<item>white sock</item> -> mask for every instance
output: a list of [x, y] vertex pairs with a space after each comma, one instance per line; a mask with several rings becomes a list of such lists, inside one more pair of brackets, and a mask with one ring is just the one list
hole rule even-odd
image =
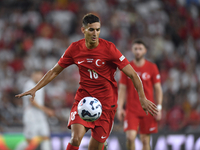
[[41, 149], [44, 150], [52, 150], [52, 149], [51, 145], [50, 140], [45, 140], [43, 141], [42, 141], [41, 145]]
[[25, 140], [23, 141], [22, 141], [16, 146], [15, 150], [23, 150], [28, 146], [28, 142]]

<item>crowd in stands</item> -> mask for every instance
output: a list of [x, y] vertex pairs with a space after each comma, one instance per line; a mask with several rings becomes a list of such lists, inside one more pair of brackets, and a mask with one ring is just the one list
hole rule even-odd
[[[22, 127], [22, 117], [23, 109], [22, 100], [14, 97], [14, 95], [22, 92], [23, 84], [29, 79], [31, 70], [36, 69], [42, 69], [45, 73], [55, 65], [70, 43], [78, 40], [84, 37], [80, 30], [82, 17], [89, 12], [95, 13], [100, 17], [102, 26], [100, 37], [105, 39], [114, 43], [117, 47], [129, 60], [133, 59], [131, 48], [132, 41], [137, 38], [143, 39], [148, 46], [148, 52], [146, 57], [151, 61], [157, 64], [161, 74], [163, 93], [164, 91], [163, 108], [163, 117], [159, 124], [159, 132], [200, 132], [200, 2], [196, 0], [94, 0], [28, 0], [24, 1], [20, 0], [0, 0], [0, 132], [5, 131], [10, 127]], [[55, 110], [57, 117], [49, 118], [49, 122], [52, 128], [65, 131], [69, 114], [79, 82], [79, 75], [77, 66], [73, 65], [66, 69], [45, 88], [46, 92], [46, 104]], [[122, 131], [121, 125], [116, 118], [116, 122], [114, 131]], [[119, 70], [116, 75], [116, 80], [119, 81]]]

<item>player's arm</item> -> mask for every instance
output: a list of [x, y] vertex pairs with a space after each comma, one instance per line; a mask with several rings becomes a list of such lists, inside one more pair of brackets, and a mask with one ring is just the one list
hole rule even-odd
[[125, 114], [125, 112], [123, 107], [125, 102], [126, 95], [126, 91], [127, 87], [125, 84], [120, 83], [119, 85], [118, 92], [118, 105], [117, 116], [120, 122], [121, 121], [122, 121]]
[[148, 112], [152, 115], [157, 115], [158, 112], [157, 107], [155, 104], [150, 101], [146, 99], [144, 92], [142, 83], [139, 77], [135, 71], [130, 64], [129, 64], [125, 66], [122, 70], [132, 81], [136, 90], [137, 90], [140, 102], [143, 109], [146, 113], [147, 115], [148, 113]]
[[32, 101], [31, 100], [31, 104], [35, 107], [41, 110], [49, 116], [54, 116], [54, 111], [49, 108], [45, 106], [39, 105], [36, 100]]
[[162, 106], [163, 94], [161, 84], [162, 83], [158, 82], [154, 84], [155, 99], [155, 100], [157, 104], [158, 113], [156, 117], [156, 120], [160, 120], [162, 116], [161, 109], [162, 111]]
[[37, 84], [30, 90], [21, 94], [16, 95], [16, 97], [20, 98], [21, 97], [27, 95], [31, 95], [31, 97], [32, 95], [31, 100], [34, 100], [35, 94], [35, 92], [43, 87], [53, 80], [55, 77], [59, 75], [59, 74], [64, 68], [62, 67], [57, 63], [53, 68], [49, 70]]

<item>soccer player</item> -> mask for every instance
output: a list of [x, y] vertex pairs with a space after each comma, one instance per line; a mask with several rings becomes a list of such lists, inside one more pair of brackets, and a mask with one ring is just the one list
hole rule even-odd
[[[71, 139], [67, 146], [66, 150], [78, 150], [82, 139], [86, 132], [91, 128], [91, 137], [88, 148], [90, 150], [102, 150], [105, 142], [109, 135], [111, 131], [113, 125], [115, 113], [117, 108], [117, 97], [118, 99], [117, 90], [117, 84], [114, 77], [117, 67], [123, 71], [126, 75], [130, 77], [137, 90], [140, 97], [140, 101], [142, 106], [146, 113], [150, 112], [152, 115], [156, 115], [158, 111], [155, 104], [150, 101], [146, 99], [141, 81], [136, 73], [131, 66], [128, 61], [115, 46], [114, 44], [99, 37], [101, 24], [100, 25], [100, 20], [96, 15], [89, 13], [84, 16], [82, 20], [82, 25], [81, 30], [84, 35], [84, 39], [72, 43], [67, 49], [56, 65], [52, 69], [48, 71], [35, 87], [28, 91], [24, 93], [15, 96], [20, 97], [26, 95], [32, 95], [33, 99], [35, 95], [35, 92], [43, 87], [55, 78], [65, 68], [70, 65], [75, 64], [78, 66], [80, 75], [80, 85], [76, 93], [75, 100], [71, 110], [68, 126], [71, 130]], [[77, 106], [79, 101], [86, 96], [90, 96], [95, 97], [102, 103], [102, 107], [103, 111], [101, 117], [97, 120], [93, 122], [87, 122], [82, 120], [79, 116], [77, 112]]]
[[[44, 106], [44, 98], [45, 94], [44, 92], [44, 88], [39, 90], [38, 90], [34, 98], [34, 101], [30, 101], [31, 96], [23, 97], [23, 103], [24, 111], [23, 115], [24, 135], [26, 139], [26, 140], [19, 143], [16, 149], [17, 150], [30, 150], [36, 149], [41, 143], [41, 149], [46, 150], [51, 150], [50, 137], [49, 139], [50, 133], [50, 131], [46, 115], [52, 116], [54, 115], [54, 111], [49, 108]], [[34, 70], [31, 75], [31, 79], [26, 82], [24, 86], [24, 90], [22, 91], [25, 91], [34, 87], [38, 81], [42, 78], [44, 74], [41, 70]]]
[[[150, 134], [158, 132], [157, 121], [161, 119], [162, 101], [163, 97], [161, 85], [160, 80], [160, 75], [157, 66], [153, 63], [145, 59], [145, 55], [147, 50], [145, 43], [141, 40], [138, 39], [133, 42], [132, 51], [134, 55], [135, 59], [129, 63], [141, 78], [144, 88], [145, 95], [150, 101], [154, 102], [154, 92], [155, 94], [155, 99], [157, 103], [157, 109], [159, 110], [157, 115], [153, 116], [149, 114], [147, 115], [142, 111], [143, 109], [140, 104], [140, 95], [138, 95], [137, 90], [131, 83], [131, 79], [126, 76], [122, 71], [120, 79], [118, 93], [119, 93], [118, 100], [118, 107], [117, 116], [120, 121], [124, 120], [124, 131], [126, 132], [127, 144], [127, 150], [135, 150], [135, 137], [136, 139], [138, 128], [140, 131], [140, 138], [142, 142], [143, 146], [143, 150], [150, 150]], [[127, 99], [126, 106], [126, 112], [124, 109], [125, 99]], [[127, 98], [126, 96], [127, 93]]]

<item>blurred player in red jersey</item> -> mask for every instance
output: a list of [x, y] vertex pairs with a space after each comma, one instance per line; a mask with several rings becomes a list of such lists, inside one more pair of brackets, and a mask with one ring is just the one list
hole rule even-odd
[[[137, 135], [137, 130], [140, 129], [140, 138], [142, 142], [143, 146], [143, 150], [150, 150], [150, 134], [158, 132], [157, 121], [161, 119], [162, 100], [163, 98], [162, 90], [160, 80], [160, 75], [157, 66], [153, 63], [145, 59], [145, 55], [147, 51], [145, 43], [141, 40], [138, 39], [133, 42], [132, 51], [135, 57], [135, 59], [129, 63], [134, 69], [140, 77], [142, 81], [146, 98], [153, 102], [154, 102], [154, 92], [155, 94], [155, 98], [157, 103], [157, 107], [159, 111], [157, 115], [153, 116], [149, 114], [147, 116], [140, 105], [139, 97], [135, 88], [131, 83], [131, 79], [126, 76], [122, 71], [121, 76], [119, 84], [118, 107], [117, 116], [120, 121], [124, 120], [124, 131], [126, 132], [127, 144], [127, 150], [135, 150], [135, 139]], [[126, 110], [124, 110], [125, 99], [127, 99], [126, 106]], [[127, 93], [127, 98], [126, 96]]]
[[[121, 70], [128, 76], [132, 79], [132, 81], [140, 96], [140, 101], [143, 108], [146, 112], [150, 112], [152, 115], [156, 115], [158, 111], [155, 104], [150, 101], [146, 99], [141, 81], [136, 73], [127, 60], [115, 46], [114, 44], [110, 42], [103, 39], [99, 38], [100, 30], [100, 21], [98, 17], [92, 14], [88, 14], [83, 17], [81, 30], [85, 38], [71, 44], [67, 49], [56, 65], [52, 69], [47, 72], [34, 88], [22, 94], [16, 95], [16, 97], [21, 97], [25, 95], [31, 95], [34, 99], [35, 92], [45, 86], [67, 67], [70, 65], [75, 64], [78, 66], [80, 75], [80, 85], [76, 93], [75, 100], [71, 110], [68, 126], [71, 130], [71, 139], [68, 145], [66, 150], [78, 150], [82, 139], [85, 133], [91, 128], [91, 137], [88, 148], [90, 150], [102, 150], [105, 142], [109, 135], [111, 131], [113, 124], [115, 114], [117, 107], [117, 100], [118, 96], [117, 91], [117, 84], [114, 77], [117, 67]], [[77, 106], [79, 101], [86, 96], [90, 96], [95, 97], [101, 101], [103, 111], [101, 117], [97, 120], [93, 122], [87, 122], [82, 120], [79, 116], [77, 112]]]

